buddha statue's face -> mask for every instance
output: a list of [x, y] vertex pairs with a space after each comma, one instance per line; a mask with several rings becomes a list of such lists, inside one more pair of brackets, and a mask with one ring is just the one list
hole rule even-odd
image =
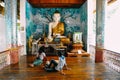
[[53, 18], [54, 21], [56, 22], [60, 21], [61, 15], [60, 17], [60, 13], [54, 13]]

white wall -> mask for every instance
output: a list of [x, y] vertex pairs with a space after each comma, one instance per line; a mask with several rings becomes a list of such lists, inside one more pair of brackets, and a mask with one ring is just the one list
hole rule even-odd
[[107, 26], [105, 28], [105, 46], [104, 44], [105, 48], [105, 49], [113, 51], [120, 53], [120, 36], [119, 38], [120, 30], [120, 5], [119, 7], [120, 3], [120, 0], [117, 1], [113, 3], [107, 7], [107, 21], [106, 22]]
[[6, 50], [7, 49], [6, 38], [6, 32], [5, 21], [4, 16], [0, 14], [0, 52]]
[[[96, 25], [93, 25], [96, 23], [92, 23], [95, 21], [96, 17], [95, 15], [97, 14], [93, 13], [93, 11], [97, 9], [95, 9], [96, 3], [95, 5], [95, 0], [88, 0], [88, 48], [90, 44], [91, 45], [95, 46], [95, 41], [96, 43], [95, 38], [95, 34], [97, 33], [94, 32]], [[89, 49], [88, 50], [89, 52]]]

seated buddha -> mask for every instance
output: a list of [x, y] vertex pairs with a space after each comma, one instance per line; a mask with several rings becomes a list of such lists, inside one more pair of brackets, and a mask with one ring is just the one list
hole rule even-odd
[[[58, 11], [54, 11], [56, 12], [53, 14], [53, 22], [50, 22], [49, 25], [49, 31], [48, 38], [48, 42], [52, 42], [55, 37], [56, 39], [56, 37], [61, 39], [62, 42], [63, 38], [65, 39], [65, 37], [67, 41], [67, 39], [64, 35], [64, 23], [62, 22], [60, 22], [61, 16], [59, 12]], [[69, 41], [69, 40], [68, 39], [68, 41]]]

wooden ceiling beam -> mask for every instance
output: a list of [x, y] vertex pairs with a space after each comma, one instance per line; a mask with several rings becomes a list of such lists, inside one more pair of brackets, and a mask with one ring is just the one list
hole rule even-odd
[[55, 7], [65, 8], [63, 7], [71, 8], [69, 7], [77, 8], [81, 6], [81, 5], [87, 1], [88, 0], [28, 0], [29, 3], [34, 7], [40, 7], [47, 8], [45, 7], [49, 8], [50, 6], [50, 8]]

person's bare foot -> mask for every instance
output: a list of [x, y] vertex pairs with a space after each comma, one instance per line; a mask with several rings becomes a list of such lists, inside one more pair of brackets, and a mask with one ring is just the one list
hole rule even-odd
[[63, 72], [60, 73], [63, 75], [65, 75], [65, 73]]
[[30, 67], [34, 67], [34, 65], [33, 64], [29, 64]]
[[71, 68], [67, 68], [67, 70], [71, 70]]

